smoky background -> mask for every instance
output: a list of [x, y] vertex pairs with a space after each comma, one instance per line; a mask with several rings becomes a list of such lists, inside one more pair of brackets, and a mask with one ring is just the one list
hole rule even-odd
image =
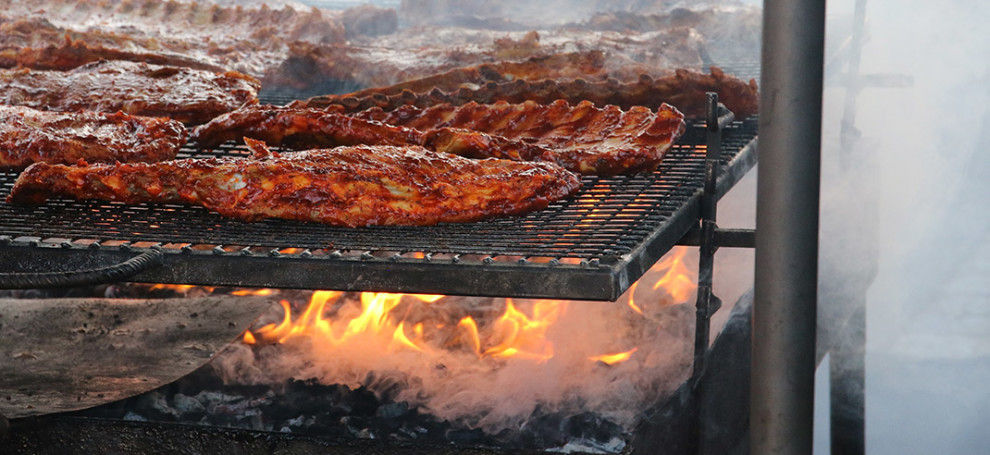
[[[983, 28], [990, 11], [988, 3], [962, 0], [946, 2], [870, 0], [866, 4], [866, 25], [859, 71], [867, 85], [850, 101], [846, 65], [826, 65], [823, 123], [819, 332], [829, 334], [848, 322], [848, 299], [864, 298], [866, 311], [865, 394], [866, 452], [872, 454], [985, 453], [990, 447], [990, 438], [984, 430], [990, 423], [990, 301], [990, 185], [984, 175], [990, 170], [990, 109], [990, 75], [985, 57], [990, 51], [990, 36]], [[834, 359], [827, 355], [817, 374], [815, 453], [829, 453], [828, 363]], [[833, 52], [850, 33], [855, 1], [828, 2], [828, 49]], [[855, 141], [843, 141], [843, 121], [854, 118]]]

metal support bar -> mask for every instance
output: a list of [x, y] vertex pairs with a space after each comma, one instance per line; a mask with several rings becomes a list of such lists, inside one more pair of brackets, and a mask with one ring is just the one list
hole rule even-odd
[[702, 195], [699, 201], [700, 222], [680, 240], [677, 244], [699, 246], [699, 272], [696, 305], [696, 320], [693, 370], [690, 384], [693, 397], [693, 418], [691, 439], [695, 445], [692, 452], [700, 454], [707, 453], [706, 436], [707, 408], [704, 404], [705, 383], [702, 379], [705, 373], [709, 347], [711, 317], [722, 306], [722, 302], [713, 292], [714, 255], [724, 241], [732, 246], [752, 247], [754, 234], [753, 230], [722, 230], [716, 225], [717, 205], [719, 199], [717, 181], [720, 171], [722, 155], [722, 130], [734, 120], [734, 115], [719, 104], [717, 93], [709, 92], [706, 96], [706, 140], [705, 179]]
[[718, 97], [716, 93], [708, 92], [706, 96], [706, 143], [705, 182], [699, 206], [700, 212], [699, 273], [696, 306], [696, 319], [693, 369], [690, 383], [693, 389], [695, 410], [692, 437], [697, 446], [696, 453], [701, 454], [705, 452], [706, 428], [707, 417], [703, 397], [706, 393], [704, 383], [701, 379], [705, 372], [709, 345], [711, 316], [721, 307], [721, 301], [713, 293], [713, 279], [714, 255], [718, 247], [716, 240], [717, 189], [716, 185], [719, 172], [721, 155], [721, 132], [724, 124], [720, 123]]
[[861, 133], [855, 126], [856, 100], [862, 87], [859, 78], [859, 72], [865, 24], [865, 10], [866, 0], [857, 0], [855, 6], [855, 16], [846, 76], [846, 87], [844, 111], [840, 129], [841, 148], [840, 153], [840, 161], [844, 169], [848, 169], [854, 142], [861, 137]]
[[692, 380], [697, 381], [704, 373], [705, 361], [710, 335], [710, 318], [721, 305], [721, 301], [713, 295], [712, 287], [713, 277], [714, 255], [717, 248], [715, 235], [717, 206], [716, 181], [720, 165], [721, 149], [721, 128], [719, 122], [717, 93], [706, 93], [707, 99], [707, 144], [705, 168], [705, 181], [704, 192], [700, 201], [701, 223], [700, 231], [701, 235], [699, 258], [699, 274], [696, 307], [696, 321], [694, 359]]
[[[829, 328], [820, 342], [826, 345], [830, 353], [829, 371], [830, 385], [829, 401], [831, 454], [860, 455], [865, 454], [865, 356], [866, 334], [866, 286], [843, 286], [838, 296], [840, 302], [825, 303], [854, 309], [839, 328]], [[846, 76], [845, 102], [840, 132], [840, 164], [843, 171], [851, 174], [854, 162], [862, 166], [871, 161], [865, 158], [864, 147], [856, 147], [863, 137], [856, 125], [856, 103], [860, 91], [874, 81], [860, 75], [860, 65], [866, 25], [866, 0], [856, 0], [850, 52]], [[864, 224], [864, 220], [876, 220], [875, 216], [857, 217], [859, 234], [875, 241], [876, 224]], [[874, 271], [877, 258], [872, 248], [857, 248], [857, 253], [865, 256], [865, 261], [873, 264]], [[866, 210], [876, 210], [875, 199], [860, 201], [860, 207]], [[858, 180], [862, 181], [865, 176], [859, 175]], [[874, 235], [864, 236], [872, 230]], [[846, 230], [853, 229], [847, 225]]]
[[813, 451], [814, 382], [815, 368], [822, 101], [825, 23], [825, 0], [764, 0], [760, 114], [760, 170], [757, 192], [757, 219], [751, 384], [751, 454], [807, 454]]
[[830, 383], [830, 438], [832, 454], [853, 455], [865, 453], [865, 351], [866, 338], [865, 315], [866, 310], [865, 295], [861, 295], [856, 299], [857, 310], [840, 333], [844, 338], [842, 343], [830, 349], [829, 371]]
[[[716, 226], [715, 231], [715, 246], [716, 250], [720, 248], [755, 248], [755, 230], [748, 229], [721, 228]], [[677, 245], [686, 246], [701, 246], [703, 237], [700, 226], [687, 232], [677, 243]]]

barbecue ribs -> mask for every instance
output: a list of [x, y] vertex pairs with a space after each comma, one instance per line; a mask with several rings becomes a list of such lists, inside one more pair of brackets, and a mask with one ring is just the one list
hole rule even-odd
[[101, 61], [84, 65], [67, 72], [51, 71], [35, 71], [26, 69], [0, 70], [0, 104], [19, 105], [45, 110], [64, 111], [89, 110], [107, 112], [122, 111], [129, 114], [171, 118], [186, 123], [203, 123], [221, 114], [246, 105], [257, 103], [257, 92], [260, 86], [257, 80], [237, 72], [216, 73], [192, 69], [123, 61]]
[[173, 159], [186, 138], [186, 130], [181, 123], [169, 119], [135, 116], [118, 112], [113, 114], [93, 112], [62, 113], [42, 111], [20, 106], [0, 106], [0, 169], [22, 169], [35, 162], [71, 164], [83, 160], [87, 162], [149, 162]]
[[264, 144], [248, 139], [249, 146], [257, 153], [253, 158], [233, 158], [189, 159], [155, 163], [100, 164], [71, 166], [35, 163], [19, 176], [7, 200], [17, 204], [38, 204], [53, 196], [122, 201], [128, 203], [152, 202], [200, 204], [225, 216], [251, 221], [267, 218], [313, 221], [353, 227], [371, 225], [431, 225], [443, 222], [469, 222], [492, 217], [521, 214], [540, 209], [575, 192], [581, 184], [576, 175], [550, 163], [524, 163], [501, 160], [473, 160], [416, 147], [366, 146], [344, 147], [271, 155]]
[[421, 145], [423, 141], [421, 132], [405, 128], [392, 126], [318, 109], [290, 108], [262, 105], [255, 105], [224, 114], [203, 125], [196, 127], [189, 138], [193, 144], [203, 148], [216, 146], [228, 141], [239, 140], [244, 137], [260, 140], [268, 144], [300, 149], [331, 147], [346, 145]]
[[581, 79], [562, 81], [549, 79], [538, 81], [517, 80], [510, 82], [489, 82], [475, 88], [463, 87], [446, 91], [437, 89], [421, 92], [404, 90], [397, 94], [387, 87], [375, 92], [354, 92], [361, 96], [350, 94], [318, 96], [292, 103], [297, 107], [332, 108], [342, 112], [356, 112], [375, 107], [388, 111], [408, 104], [424, 108], [444, 103], [459, 105], [471, 102], [492, 103], [500, 100], [518, 104], [530, 100], [544, 105], [560, 99], [575, 104], [585, 99], [600, 107], [614, 105], [626, 110], [641, 105], [655, 110], [664, 103], [672, 105], [690, 118], [705, 118], [705, 92], [717, 92], [721, 102], [739, 118], [745, 118], [758, 112], [759, 96], [755, 80], [746, 82], [725, 73], [717, 67], [710, 67], [710, 74], [687, 70], [678, 70], [666, 75], [654, 78], [644, 74], [637, 81], [622, 83], [615, 80], [592, 82]]
[[247, 37], [246, 41], [265, 47], [291, 40], [306, 40], [316, 42], [343, 42], [345, 38], [344, 25], [337, 20], [333, 11], [316, 8], [296, 8], [286, 5], [278, 10], [267, 6], [221, 5], [214, 2], [143, 0], [114, 1], [98, 0], [0, 0], [0, 11], [13, 16], [30, 16], [42, 11], [45, 18], [57, 25], [76, 24], [85, 29], [98, 28], [130, 31], [163, 39], [172, 36], [188, 36], [190, 41], [202, 41], [204, 45], [225, 44], [240, 37]]
[[383, 145], [422, 145], [429, 149], [474, 158], [496, 158], [520, 161], [550, 161], [577, 173], [606, 175], [651, 171], [657, 167], [665, 152], [684, 131], [683, 115], [670, 106], [664, 105], [655, 113], [641, 106], [624, 112], [613, 106], [600, 109], [587, 102], [572, 106], [561, 100], [545, 106], [530, 102], [519, 104], [497, 103], [493, 105], [468, 104], [461, 106], [441, 105], [422, 110], [410, 105], [391, 112], [374, 109], [349, 116], [317, 109], [254, 106], [229, 113], [195, 129], [191, 139], [200, 146], [207, 147], [243, 137], [261, 139], [268, 143], [297, 148], [360, 144]]
[[39, 70], [48, 70], [67, 71], [89, 63], [105, 60], [122, 60], [172, 66], [176, 66], [216, 72], [226, 71], [219, 66], [175, 53], [122, 50], [104, 46], [100, 44], [91, 45], [80, 39], [73, 40], [66, 35], [64, 42], [60, 45], [49, 44], [42, 47], [23, 47], [15, 49], [0, 49], [0, 67], [15, 67]]
[[[459, 106], [443, 104], [424, 109], [413, 106], [404, 106], [390, 112], [374, 109], [353, 114], [357, 117], [427, 131], [442, 129], [458, 131], [468, 130], [525, 144], [546, 150], [540, 157], [521, 157], [512, 159], [536, 159], [555, 162], [570, 170], [586, 174], [607, 175], [651, 171], [657, 167], [665, 153], [685, 130], [683, 116], [677, 109], [665, 104], [660, 105], [656, 112], [637, 106], [624, 111], [615, 106], [596, 107], [586, 100], [573, 106], [565, 101], [559, 100], [546, 105], [529, 101], [517, 104], [498, 102], [494, 104], [480, 104], [472, 102]], [[459, 154], [465, 154], [448, 145], [445, 150]], [[431, 148], [431, 137], [425, 144]]]
[[580, 78], [591, 79], [605, 79], [608, 73], [605, 67], [605, 53], [600, 51], [588, 51], [586, 52], [558, 53], [535, 55], [520, 61], [499, 61], [452, 69], [442, 73], [425, 76], [383, 87], [375, 87], [351, 93], [350, 96], [361, 97], [372, 96], [376, 94], [391, 95], [398, 95], [404, 90], [410, 90], [414, 92], [424, 92], [437, 88], [444, 90], [454, 90], [463, 86], [477, 86], [491, 81], [498, 82], [515, 80], [572, 79]]
[[539, 146], [467, 130], [451, 128], [440, 128], [422, 131], [344, 115], [317, 109], [291, 108], [268, 106], [252, 106], [223, 115], [195, 129], [190, 138], [195, 145], [203, 148], [216, 146], [225, 142], [245, 137], [261, 140], [267, 143], [301, 150], [312, 148], [352, 145], [409, 145], [424, 146], [431, 150], [459, 155], [471, 158], [499, 158], [520, 161], [540, 160], [547, 150]]

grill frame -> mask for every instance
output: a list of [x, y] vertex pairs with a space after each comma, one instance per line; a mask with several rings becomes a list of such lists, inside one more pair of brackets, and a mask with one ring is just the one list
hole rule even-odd
[[[375, 227], [354, 229], [278, 220], [249, 223], [226, 219], [199, 207], [158, 204], [128, 205], [95, 201], [53, 200], [39, 207], [23, 208], [0, 202], [0, 264], [15, 264], [18, 272], [64, 270], [111, 266], [152, 248], [164, 251], [163, 266], [135, 274], [129, 281], [178, 284], [342, 290], [614, 301], [699, 222], [705, 163], [705, 123], [690, 120], [687, 131], [655, 173], [612, 177], [584, 176], [579, 194], [542, 211], [521, 217], [433, 227]], [[727, 124], [722, 135], [722, 170], [717, 183], [717, 197], [721, 197], [756, 164], [756, 117]], [[244, 147], [225, 145], [214, 151], [183, 150], [179, 155], [200, 157], [248, 153]], [[0, 173], [0, 199], [5, 198], [17, 173]], [[182, 224], [184, 230], [198, 233], [177, 235], [155, 225]], [[332, 241], [311, 240], [310, 231]], [[596, 205], [588, 203], [597, 195], [604, 203]], [[535, 232], [527, 238], [519, 233]]]

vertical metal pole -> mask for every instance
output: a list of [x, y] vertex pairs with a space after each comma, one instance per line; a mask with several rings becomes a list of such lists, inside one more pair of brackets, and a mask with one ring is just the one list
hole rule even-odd
[[851, 39], [845, 84], [846, 88], [844, 109], [840, 129], [840, 163], [844, 170], [849, 168], [856, 142], [862, 134], [855, 128], [856, 110], [856, 100], [861, 90], [860, 75], [860, 67], [864, 35], [866, 0], [857, 0], [855, 4], [853, 30]]
[[836, 333], [843, 339], [834, 341], [838, 344], [831, 347], [829, 365], [830, 389], [830, 428], [831, 454], [836, 455], [861, 455], [865, 453], [865, 354], [866, 332], [865, 316], [866, 309], [865, 292], [861, 292], [858, 296], [852, 296], [849, 305], [857, 307], [854, 313], [850, 315], [845, 327]]
[[[878, 240], [876, 220], [877, 201], [875, 188], [870, 188], [876, 181], [861, 170], [873, 164], [871, 148], [861, 146], [861, 134], [856, 127], [856, 100], [862, 88], [860, 81], [860, 67], [866, 20], [866, 0], [856, 0], [852, 38], [846, 76], [845, 103], [840, 132], [840, 165], [843, 173], [855, 175], [852, 183], [862, 190], [853, 194], [865, 195], [858, 205], [864, 216], [848, 216], [855, 221], [840, 225], [844, 233], [849, 234], [856, 230], [857, 234], [840, 241], [849, 243], [855, 257], [833, 258], [825, 257], [822, 263], [839, 260], [854, 261], [862, 265], [844, 268], [843, 272], [861, 275], [847, 280], [846, 273], [828, 274], [844, 284], [835, 296], [824, 293], [825, 298], [832, 297], [826, 304], [841, 308], [846, 316], [839, 327], [832, 327], [819, 339], [830, 352], [829, 370], [830, 386], [830, 431], [831, 453], [835, 455], [861, 455], [865, 453], [865, 356], [866, 334], [866, 292], [876, 272], [878, 258], [876, 250], [862, 243], [872, 244]], [[860, 167], [854, 170], [853, 163]]]
[[718, 95], [710, 91], [706, 96], [706, 166], [704, 191], [700, 202], [701, 220], [701, 236], [699, 252], [699, 273], [696, 306], [696, 321], [694, 359], [692, 381], [697, 382], [704, 373], [710, 335], [710, 322], [712, 315], [721, 307], [721, 302], [713, 293], [713, 280], [714, 254], [717, 249], [716, 240], [717, 188], [716, 184], [720, 166], [721, 152], [721, 132], [718, 114]]
[[751, 387], [751, 454], [811, 454], [813, 447], [813, 420], [816, 329], [819, 195], [825, 12], [825, 0], [764, 0], [759, 147], [760, 160], [757, 196], [756, 257], [754, 297]]
[[710, 324], [711, 318], [721, 305], [721, 301], [713, 293], [713, 281], [714, 255], [718, 247], [716, 238], [717, 190], [717, 178], [720, 170], [721, 150], [721, 127], [718, 112], [718, 94], [709, 91], [706, 95], [706, 165], [704, 191], [700, 202], [701, 222], [701, 235], [699, 253], [699, 274], [696, 307], [696, 315], [694, 365], [691, 381], [694, 388], [694, 441], [697, 445], [695, 452], [700, 455], [706, 453], [706, 425], [708, 421], [705, 404], [706, 396], [704, 376], [709, 352]]

